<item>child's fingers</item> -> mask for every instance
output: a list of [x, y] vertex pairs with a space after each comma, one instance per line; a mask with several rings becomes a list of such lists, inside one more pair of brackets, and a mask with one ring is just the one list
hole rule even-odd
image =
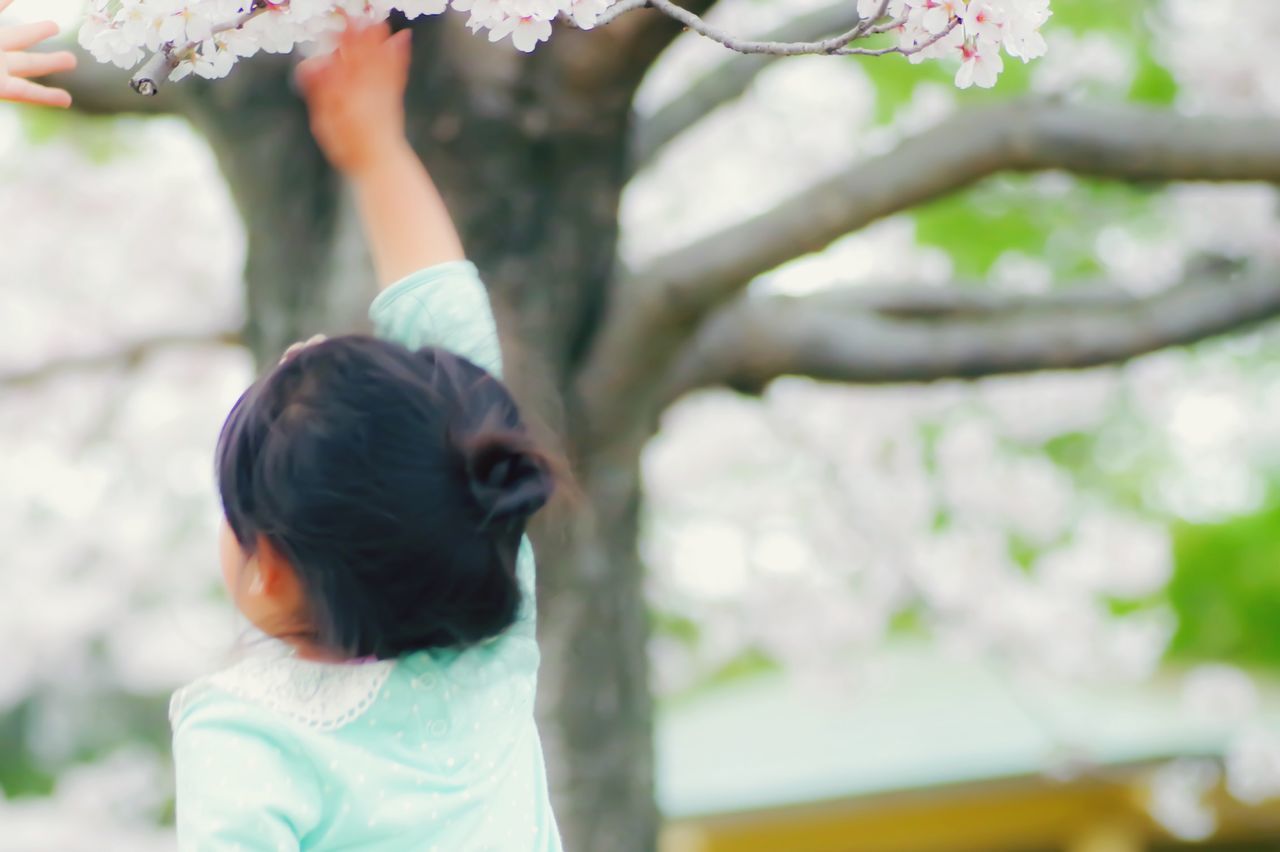
[[404, 29], [391, 36], [389, 42], [402, 56], [411, 54], [413, 30], [408, 29]]
[[390, 34], [390, 27], [385, 21], [370, 25], [349, 21], [347, 30], [343, 34], [339, 44], [339, 52], [346, 58], [357, 58], [368, 54], [376, 50], [379, 45], [386, 41]]
[[367, 28], [362, 34], [365, 44], [371, 49], [376, 49], [386, 42], [391, 36], [391, 29], [389, 23], [384, 20]]
[[42, 86], [23, 79], [10, 77], [0, 80], [0, 100], [13, 101], [37, 105], [66, 108], [71, 105], [72, 99], [69, 93], [63, 90]]
[[344, 59], [358, 50], [365, 27], [361, 22], [348, 19], [346, 28], [342, 33], [339, 39], [336, 54]]
[[298, 85], [304, 95], [310, 95], [318, 81], [323, 75], [330, 61], [328, 57], [314, 57], [301, 62], [296, 69], [295, 74]]
[[34, 77], [74, 70], [77, 64], [75, 55], [66, 51], [44, 54], [19, 52], [6, 54], [8, 73], [15, 77]]
[[289, 346], [283, 354], [279, 364], [284, 364], [300, 351], [319, 343], [325, 342], [327, 339], [326, 335], [319, 334], [313, 336], [307, 340], [294, 343]]
[[9, 51], [16, 51], [23, 50], [58, 34], [59, 28], [53, 21], [40, 22], [0, 28], [0, 50]]
[[390, 66], [402, 84], [407, 80], [412, 54], [412, 31], [407, 29], [397, 33], [386, 42], [386, 53]]

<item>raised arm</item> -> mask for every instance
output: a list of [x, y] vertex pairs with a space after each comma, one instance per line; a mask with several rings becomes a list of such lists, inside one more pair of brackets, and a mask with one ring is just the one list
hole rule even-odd
[[299, 81], [310, 110], [313, 133], [330, 162], [348, 178], [354, 188], [381, 285], [385, 288], [424, 268], [466, 257], [454, 224], [430, 176], [405, 138], [404, 99], [411, 53], [410, 30], [391, 36], [386, 24], [361, 29], [353, 26], [343, 35], [338, 50], [331, 55], [308, 60], [299, 67]]
[[[334, 54], [305, 61], [299, 69], [299, 80], [311, 114], [313, 133], [330, 162], [348, 178], [354, 188], [383, 291], [369, 309], [378, 336], [415, 348], [433, 345], [458, 353], [501, 379], [503, 365], [498, 333], [486, 291], [473, 264], [467, 262], [456, 228], [428, 173], [405, 138], [403, 102], [410, 60], [409, 31], [391, 37], [385, 24], [365, 29], [348, 29]], [[523, 593], [522, 612], [509, 634], [533, 641], [536, 632], [535, 566], [532, 548], [527, 538], [521, 544], [516, 571]], [[526, 657], [536, 669], [537, 650]]]
[[[66, 51], [47, 53], [31, 53], [26, 50], [59, 33], [56, 24], [49, 21], [17, 25], [0, 25], [0, 100], [66, 108], [71, 105], [71, 96], [65, 91], [32, 82], [31, 78], [73, 69], [76, 64], [76, 56]], [[1, 14], [14, 0], [0, 0]]]
[[390, 36], [387, 25], [346, 31], [335, 54], [303, 62], [298, 78], [310, 109], [314, 136], [329, 160], [353, 185], [383, 291], [369, 311], [378, 335], [415, 349], [429, 344], [461, 354], [498, 376], [502, 374], [502, 355], [488, 296], [474, 266], [465, 260], [462, 243], [438, 191], [405, 138], [403, 104], [410, 57], [409, 31]]

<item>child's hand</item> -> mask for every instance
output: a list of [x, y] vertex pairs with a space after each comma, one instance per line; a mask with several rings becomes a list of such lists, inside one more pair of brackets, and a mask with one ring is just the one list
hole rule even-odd
[[389, 27], [384, 23], [361, 29], [352, 24], [342, 36], [337, 50], [330, 55], [307, 60], [298, 68], [298, 80], [310, 111], [312, 131], [323, 152], [335, 168], [349, 175], [361, 172], [389, 152], [394, 152], [404, 145], [404, 99], [411, 54], [411, 31], [405, 30], [391, 37]]
[[[70, 70], [76, 66], [76, 57], [67, 51], [45, 54], [27, 53], [23, 51], [57, 34], [58, 28], [52, 21], [22, 25], [0, 26], [0, 101], [4, 100], [65, 108], [71, 105], [71, 96], [65, 91], [31, 82], [28, 78]], [[0, 13], [14, 1], [0, 0]]]

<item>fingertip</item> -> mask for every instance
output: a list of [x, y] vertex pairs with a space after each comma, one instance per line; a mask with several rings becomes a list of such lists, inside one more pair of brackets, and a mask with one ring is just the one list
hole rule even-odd
[[304, 94], [308, 93], [314, 72], [309, 64], [310, 60], [298, 64], [294, 71], [294, 82], [298, 89]]
[[362, 26], [359, 21], [348, 16], [344, 13], [346, 20], [346, 27], [343, 31], [339, 40], [339, 48], [340, 50], [356, 43], [362, 34]]
[[359, 33], [360, 46], [367, 49], [372, 49], [386, 41], [390, 35], [390, 28], [385, 20], [378, 22], [364, 24]]
[[295, 71], [295, 80], [304, 95], [310, 93], [327, 70], [331, 58], [327, 56], [309, 58], [299, 63]]

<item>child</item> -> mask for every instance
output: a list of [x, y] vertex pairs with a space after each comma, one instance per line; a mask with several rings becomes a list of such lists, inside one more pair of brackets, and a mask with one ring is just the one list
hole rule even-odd
[[[50, 21], [22, 25], [0, 26], [0, 101], [7, 101], [61, 107], [71, 106], [71, 97], [66, 91], [34, 83], [29, 78], [71, 70], [77, 65], [75, 55], [65, 51], [43, 54], [21, 52], [50, 38], [58, 33], [58, 27]], [[0, 0], [0, 13], [10, 6], [14, 0]]]
[[353, 186], [384, 287], [369, 311], [379, 337], [347, 336], [292, 347], [278, 366], [246, 391], [224, 424], [217, 451], [217, 471], [226, 519], [220, 544], [224, 576], [237, 607], [279, 646], [178, 691], [171, 707], [176, 768], [178, 836], [182, 850], [354, 849], [385, 852], [561, 850], [532, 712], [539, 653], [534, 636], [534, 560], [524, 533], [527, 520], [551, 496], [552, 480], [498, 375], [501, 358], [487, 296], [429, 177], [404, 139], [403, 99], [410, 57], [409, 32], [390, 37], [385, 26], [346, 32], [335, 55], [305, 63], [298, 74], [319, 146]]

